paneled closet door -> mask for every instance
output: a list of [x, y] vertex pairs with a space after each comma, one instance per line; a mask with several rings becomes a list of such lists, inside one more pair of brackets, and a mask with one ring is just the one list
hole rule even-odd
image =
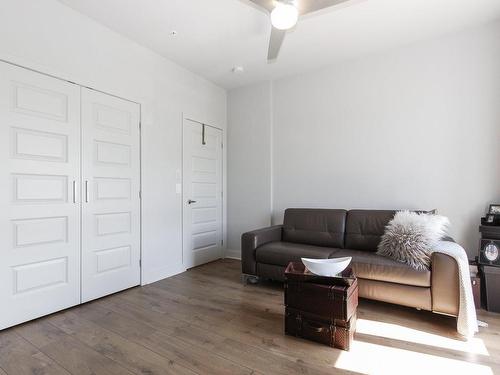
[[183, 262], [186, 269], [219, 259], [222, 255], [222, 130], [187, 119], [185, 119], [183, 133], [183, 196], [184, 200], [183, 211]]
[[82, 264], [82, 303], [100, 297], [140, 284], [140, 152], [139, 105], [131, 102], [88, 89], [82, 88]]
[[80, 302], [80, 207], [78, 187], [80, 175], [80, 88], [72, 84], [5, 63], [0, 63], [0, 295], [0, 329], [4, 328], [75, 305]]

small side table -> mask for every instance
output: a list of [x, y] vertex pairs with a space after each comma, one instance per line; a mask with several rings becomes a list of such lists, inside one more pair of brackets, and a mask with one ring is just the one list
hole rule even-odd
[[481, 235], [478, 263], [480, 264], [480, 271], [482, 278], [482, 291], [483, 301], [487, 310], [493, 312], [500, 312], [500, 226], [494, 225], [481, 225], [479, 228]]
[[306, 270], [305, 266], [299, 262], [290, 262], [285, 271], [285, 334], [307, 339], [345, 350], [349, 350], [354, 337], [356, 318], [356, 312], [358, 304], [358, 287], [357, 280], [350, 268], [346, 269], [340, 277], [324, 277], [315, 275]]

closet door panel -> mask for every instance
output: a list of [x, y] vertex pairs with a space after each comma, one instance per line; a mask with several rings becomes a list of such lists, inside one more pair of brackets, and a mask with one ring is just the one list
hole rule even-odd
[[82, 184], [83, 188], [82, 223], [82, 301], [84, 302], [140, 284], [140, 201], [139, 197], [140, 185], [140, 154], [139, 105], [134, 103], [91, 90], [82, 88]]
[[80, 302], [80, 204], [77, 190], [80, 177], [80, 88], [72, 84], [5, 63], [0, 63], [0, 284], [0, 329], [4, 328], [72, 306]]

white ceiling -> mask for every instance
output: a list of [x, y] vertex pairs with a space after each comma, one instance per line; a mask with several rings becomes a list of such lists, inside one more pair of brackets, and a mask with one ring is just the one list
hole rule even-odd
[[[266, 59], [270, 26], [267, 14], [245, 0], [58, 0], [65, 4], [194, 72], [225, 88], [232, 88], [255, 82], [313, 70], [346, 59], [411, 43], [420, 40], [437, 36], [473, 25], [488, 22], [500, 17], [500, 0], [353, 0], [344, 5], [327, 9], [302, 18], [294, 30], [288, 33], [276, 63], [268, 63]], [[230, 71], [238, 65], [244, 66], [244, 73], [235, 74]], [[174, 29], [179, 33], [174, 38], [169, 34]]]

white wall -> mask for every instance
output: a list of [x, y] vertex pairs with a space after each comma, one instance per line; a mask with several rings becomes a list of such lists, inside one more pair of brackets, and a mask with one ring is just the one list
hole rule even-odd
[[[273, 145], [273, 223], [281, 222], [284, 208], [292, 207], [383, 208], [391, 209], [406, 208], [438, 209], [440, 213], [449, 217], [453, 225], [452, 234], [473, 255], [477, 252], [478, 223], [489, 203], [500, 199], [500, 22], [441, 38], [339, 64], [320, 71], [282, 79], [273, 83]], [[232, 135], [238, 134], [234, 129], [252, 121], [234, 122], [229, 120]], [[245, 197], [232, 193], [228, 207]], [[231, 136], [228, 143], [238, 142]], [[242, 233], [229, 233], [232, 238]], [[229, 100], [229, 112], [234, 111]], [[263, 139], [269, 132], [265, 129]]]
[[228, 98], [228, 123], [238, 125], [228, 129], [228, 202], [232, 202], [228, 209], [228, 256], [239, 257], [241, 233], [257, 228], [269, 226], [271, 221], [271, 123], [272, 119], [271, 104], [271, 84], [266, 82], [230, 91]]
[[142, 128], [143, 254], [143, 283], [151, 282], [183, 270], [182, 261], [182, 207], [181, 196], [175, 193], [175, 183], [181, 182], [180, 173], [182, 165], [182, 114], [186, 112], [190, 117], [226, 129], [226, 91], [104, 27], [88, 18], [53, 0], [1, 0], [0, 5], [0, 58], [51, 74], [141, 103], [142, 113]]

